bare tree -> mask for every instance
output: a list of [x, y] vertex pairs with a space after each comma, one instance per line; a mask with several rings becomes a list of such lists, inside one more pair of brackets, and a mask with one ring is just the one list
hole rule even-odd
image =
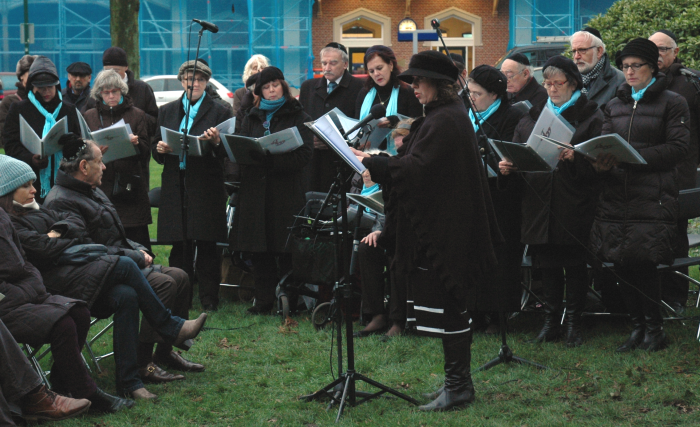
[[134, 78], [139, 78], [140, 74], [139, 30], [139, 23], [138, 19], [140, 4], [140, 0], [110, 0], [110, 29], [112, 46], [118, 46], [124, 49], [127, 53], [127, 57], [129, 68], [134, 74]]

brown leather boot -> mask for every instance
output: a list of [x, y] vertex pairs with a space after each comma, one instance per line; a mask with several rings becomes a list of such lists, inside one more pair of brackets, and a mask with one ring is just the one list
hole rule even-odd
[[38, 391], [25, 396], [22, 400], [21, 405], [24, 419], [31, 421], [42, 420], [50, 420], [55, 421], [67, 419], [78, 415], [88, 410], [91, 404], [90, 400], [84, 399], [75, 399], [62, 396], [55, 393], [42, 385]]

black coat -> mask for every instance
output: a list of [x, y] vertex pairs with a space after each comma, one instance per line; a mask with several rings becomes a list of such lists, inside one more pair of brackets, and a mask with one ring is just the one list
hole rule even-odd
[[82, 113], [86, 111], [91, 108], [94, 108], [96, 104], [94, 99], [90, 95], [91, 89], [89, 85], [78, 95], [74, 94], [70, 87], [67, 85], [62, 91], [63, 99], [69, 103], [73, 105]]
[[[680, 190], [694, 188], [696, 187], [696, 182], [697, 166], [699, 161], [700, 131], [700, 96], [692, 82], [679, 71], [684, 68], [681, 62], [677, 62], [672, 64], [666, 74], [667, 86], [667, 90], [677, 93], [685, 98], [690, 111], [689, 122], [690, 136], [687, 156], [677, 165], [678, 181]], [[698, 74], [698, 70], [687, 70], [693, 72]]]
[[57, 177], [56, 184], [47, 197], [43, 206], [47, 209], [59, 212], [67, 212], [75, 214], [84, 221], [89, 238], [95, 243], [117, 248], [114, 252], [129, 257], [142, 269], [146, 267], [145, 259], [141, 251], [145, 251], [152, 255], [145, 247], [126, 238], [125, 232], [116, 210], [105, 194], [98, 188], [93, 189], [90, 185], [71, 176], [59, 170]]
[[[406, 83], [400, 82], [397, 104], [397, 113], [413, 118], [423, 116], [423, 107], [416, 97], [411, 86], [407, 85]], [[383, 87], [373, 85], [377, 90], [377, 95], [371, 104], [374, 105], [380, 103], [380, 97], [385, 103], [386, 108], [393, 88], [389, 83]], [[370, 89], [365, 86], [359, 93], [356, 100], [354, 117], [359, 119], [363, 102]]]
[[[522, 208], [523, 215], [522, 224], [522, 243], [529, 244], [579, 245], [587, 242], [595, 208], [596, 184], [596, 175], [589, 162], [579, 154], [574, 154], [574, 162], [560, 161], [552, 173], [521, 173], [525, 181]], [[562, 117], [576, 129], [570, 143], [576, 145], [600, 135], [603, 123], [603, 114], [595, 103], [582, 94], [576, 103], [562, 113]], [[515, 131], [514, 142], [525, 143], [530, 136], [541, 112], [533, 107], [529, 114], [522, 119]]]
[[[315, 120], [337, 107], [348, 117], [356, 117], [356, 101], [364, 86], [364, 79], [358, 79], [345, 70], [341, 81], [330, 95], [327, 91], [327, 78], [309, 79], [302, 83], [299, 95], [299, 99], [306, 113], [310, 116], [311, 120]], [[329, 149], [314, 149], [312, 159], [308, 167], [308, 183], [306, 187], [309, 191], [327, 192], [335, 178], [336, 172], [333, 161], [337, 156]]]
[[[158, 219], [158, 240], [171, 241], [183, 241], [182, 217], [181, 179], [185, 176], [188, 201], [188, 239], [224, 242], [226, 238], [226, 221], [225, 214], [227, 195], [224, 185], [223, 160], [227, 155], [222, 143], [211, 151], [214, 154], [201, 157], [187, 156], [187, 171], [181, 171], [179, 165], [179, 156], [160, 154], [155, 150], [158, 142], [162, 140], [161, 127], [178, 130], [185, 114], [182, 104], [182, 98], [179, 99], [162, 106], [159, 114], [158, 125], [152, 145], [154, 159], [163, 165], [161, 198]], [[206, 95], [190, 130], [190, 135], [201, 135], [204, 131], [221, 123], [232, 117], [231, 109], [225, 108]]]
[[[299, 215], [305, 206], [304, 183], [304, 169], [311, 159], [313, 147], [313, 137], [310, 130], [303, 124], [310, 120], [298, 101], [290, 99], [274, 114], [270, 124], [270, 132], [274, 133], [296, 126], [302, 137], [304, 145], [288, 153], [277, 155], [269, 155], [261, 165], [240, 165], [241, 180], [238, 203], [230, 238], [230, 243], [233, 250], [249, 252], [290, 252], [291, 248], [286, 245], [291, 226], [295, 221], [294, 215]], [[266, 113], [255, 106], [243, 122], [240, 135], [254, 137], [262, 137], [265, 131], [262, 124], [266, 119]]]
[[466, 297], [468, 310], [476, 307], [476, 287], [482, 275], [495, 267], [494, 245], [502, 242], [490, 198], [486, 176], [480, 158], [473, 128], [465, 126], [470, 120], [462, 100], [455, 100], [445, 103], [435, 102], [425, 107], [426, 117], [415, 120], [396, 157], [374, 156], [364, 159], [363, 163], [370, 171], [373, 181], [391, 188], [386, 207], [387, 215], [385, 233], [395, 235], [393, 270], [402, 275], [411, 273], [415, 267], [415, 262], [420, 253], [425, 253], [448, 292], [458, 298]]
[[[138, 136], [138, 150], [140, 155], [117, 160], [106, 164], [100, 188], [113, 203], [125, 227], [134, 227], [152, 224], [151, 209], [148, 193], [149, 189], [148, 174], [142, 165], [150, 159], [150, 140], [148, 134], [148, 116], [141, 110], [134, 106], [129, 95], [125, 95], [123, 103], [112, 108], [101, 102], [96, 107], [84, 113], [84, 118], [91, 131], [99, 130], [110, 126], [122, 119], [130, 126], [134, 134]], [[131, 200], [115, 200], [112, 195], [117, 173], [122, 181], [137, 176], [141, 178], [133, 181], [140, 184]]]
[[625, 80], [624, 73], [611, 65], [607, 53], [604, 56], [604, 63], [603, 68], [597, 78], [595, 78], [591, 83], [586, 94], [590, 101], [596, 102], [601, 110], [604, 110], [606, 103], [615, 97], [619, 86], [627, 81]]
[[83, 302], [61, 296], [55, 296], [46, 292], [41, 275], [37, 269], [28, 261], [17, 234], [7, 213], [0, 207], [0, 276], [0, 292], [6, 297], [0, 301], [0, 318], [11, 332], [16, 341], [29, 344], [35, 347], [47, 342], [50, 333], [55, 323], [63, 317], [75, 305]]
[[[90, 309], [105, 287], [106, 282], [119, 259], [118, 253], [101, 257], [97, 260], [83, 265], [58, 265], [57, 261], [65, 250], [76, 245], [94, 243], [89, 236], [83, 220], [75, 214], [55, 211], [43, 207], [39, 210], [19, 208], [15, 207], [16, 213], [11, 216], [13, 224], [28, 258], [41, 272], [47, 290], [51, 293], [85, 301]], [[47, 235], [52, 229], [61, 233], [61, 238], [51, 238]]]
[[[25, 100], [12, 104], [7, 116], [3, 136], [3, 142], [5, 146], [6, 154], [24, 162], [32, 167], [37, 176], [34, 185], [38, 192], [36, 197], [39, 199], [41, 188], [40, 170], [34, 167], [32, 160], [33, 154], [22, 145], [20, 137], [20, 115], [26, 120], [29, 125], [36, 133], [40, 137], [42, 136], [45, 118], [31, 102], [30, 100], [26, 99]], [[80, 128], [75, 107], [70, 104], [63, 102], [57, 121], [64, 117], [68, 116], [68, 131], [77, 135], [81, 135]], [[52, 176], [52, 186], [56, 177]]]
[[513, 95], [509, 93], [509, 101], [511, 105], [523, 101], [529, 101], [532, 105], [533, 109], [535, 107], [540, 110], [544, 107], [548, 99], [548, 95], [546, 89], [541, 85], [537, 81], [533, 76], [524, 87], [517, 93]]
[[128, 88], [128, 93], [132, 100], [134, 106], [145, 112], [149, 117], [149, 135], [154, 135], [158, 129], [155, 128], [159, 113], [159, 109], [156, 102], [155, 96], [151, 87], [146, 83], [140, 80], [135, 79], [133, 72], [130, 70], [126, 70], [126, 74], [128, 78], [127, 84]]
[[617, 96], [606, 105], [602, 134], [617, 133], [631, 144], [646, 161], [646, 165], [621, 164], [607, 172], [599, 174], [602, 181], [602, 187], [595, 214], [595, 218], [590, 237], [590, 249], [598, 256], [607, 261], [621, 264], [640, 263], [671, 263], [673, 259], [673, 243], [676, 236], [678, 213], [678, 185], [675, 166], [687, 155], [690, 135], [687, 120], [689, 113], [687, 102], [681, 95], [665, 90], [665, 80], [663, 74], [658, 74], [656, 82], [647, 89], [642, 99], [636, 103], [631, 96], [631, 87], [626, 83], [620, 86]]

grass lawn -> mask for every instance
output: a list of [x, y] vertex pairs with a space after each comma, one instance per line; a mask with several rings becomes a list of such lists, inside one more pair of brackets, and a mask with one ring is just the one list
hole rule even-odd
[[[667, 350], [652, 354], [640, 351], [625, 355], [614, 354], [614, 350], [630, 332], [626, 321], [615, 319], [591, 320], [584, 331], [585, 346], [570, 350], [561, 343], [535, 345], [526, 343], [539, 329], [542, 320], [538, 315], [523, 313], [511, 322], [509, 343], [515, 354], [550, 367], [547, 371], [515, 365], [499, 366], [491, 370], [473, 374], [478, 400], [470, 407], [461, 411], [438, 414], [423, 414], [406, 402], [394, 399], [378, 399], [355, 408], [348, 408], [338, 425], [407, 426], [463, 426], [467, 425], [520, 426], [594, 425], [599, 426], [660, 426], [700, 426], [700, 352], [695, 336], [699, 320], [666, 323], [671, 345]], [[203, 331], [187, 358], [206, 364], [207, 372], [187, 374], [186, 380], [165, 385], [148, 385], [148, 389], [161, 397], [156, 403], [140, 403], [131, 410], [108, 416], [92, 415], [61, 422], [62, 426], [324, 426], [334, 424], [336, 408], [326, 412], [326, 403], [297, 401], [298, 396], [312, 392], [333, 380], [337, 365], [335, 354], [331, 355], [331, 329], [315, 332], [306, 313], [293, 319], [299, 323], [283, 327], [279, 316], [246, 316], [247, 304], [237, 301], [236, 294], [229, 289], [223, 289], [220, 310], [211, 314], [207, 326], [220, 329]], [[356, 370], [421, 401], [420, 394], [440, 387], [443, 377], [441, 344], [438, 340], [403, 335], [385, 344], [373, 336], [356, 341]], [[474, 337], [472, 366], [476, 368], [497, 355], [500, 345], [499, 338], [479, 334]], [[105, 372], [97, 377], [98, 384], [108, 392], [114, 392], [114, 361], [110, 358], [102, 362]], [[106, 336], [94, 346], [101, 352], [111, 350], [111, 336]], [[168, 247], [157, 247], [157, 262], [167, 263]], [[151, 179], [152, 186], [159, 186], [160, 170], [154, 163]], [[700, 316], [700, 309], [689, 309], [689, 316]], [[196, 296], [192, 316], [201, 309]], [[361, 384], [362, 390], [373, 390]]]

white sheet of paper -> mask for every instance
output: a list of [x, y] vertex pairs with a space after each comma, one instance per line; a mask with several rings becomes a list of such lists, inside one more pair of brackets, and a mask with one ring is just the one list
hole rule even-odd
[[215, 127], [219, 132], [221, 134], [225, 134], [232, 135], [235, 133], [235, 129], [236, 117], [233, 117], [221, 123]]
[[89, 127], [83, 116], [77, 108], [76, 109], [76, 113], [78, 118], [81, 131], [81, 136], [83, 140], [93, 140], [92, 135]]
[[312, 130], [322, 139], [349, 165], [357, 172], [362, 174], [366, 169], [350, 149], [347, 142], [330, 118], [326, 114], [314, 122], [309, 125]]

